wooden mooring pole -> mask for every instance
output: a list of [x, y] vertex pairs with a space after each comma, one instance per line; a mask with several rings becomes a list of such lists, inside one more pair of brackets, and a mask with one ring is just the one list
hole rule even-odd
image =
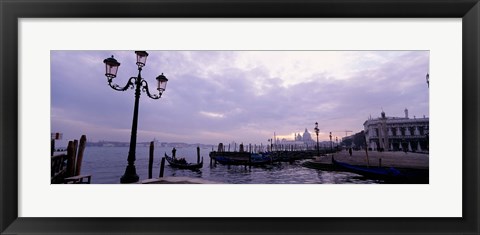
[[81, 171], [82, 164], [84, 151], [86, 146], [86, 135], [82, 135], [80, 139], [78, 151], [76, 162], [75, 172], [75, 176], [76, 176], [80, 175]]
[[76, 162], [77, 152], [79, 143], [77, 139], [74, 139], [73, 144], [73, 167], [72, 176], [75, 176]]
[[51, 142], [51, 156], [53, 156], [55, 151], [55, 139], [52, 139]]
[[150, 143], [149, 153], [149, 157], [148, 174], [148, 179], [151, 179], [152, 177], [153, 164], [154, 154], [154, 143], [152, 140]]
[[198, 145], [197, 148], [197, 164], [200, 163], [200, 149]]
[[166, 157], [162, 157], [161, 162], [160, 168], [160, 172], [159, 176], [160, 178], [164, 176], [165, 159], [165, 158]]
[[70, 177], [74, 176], [75, 166], [75, 158], [74, 143], [73, 141], [69, 141], [68, 143], [67, 152], [67, 166], [66, 177]]
[[366, 135], [364, 135], [365, 145], [366, 158], [367, 162], [367, 168], [369, 168], [369, 162], [368, 149], [368, 145], [366, 137]]

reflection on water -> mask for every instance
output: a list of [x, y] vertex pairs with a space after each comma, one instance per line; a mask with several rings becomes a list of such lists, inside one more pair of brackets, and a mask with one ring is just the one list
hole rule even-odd
[[[207, 180], [231, 184], [363, 184], [382, 183], [374, 180], [364, 179], [354, 173], [342, 172], [334, 172], [322, 171], [314, 169], [306, 168], [301, 165], [302, 161], [297, 161], [292, 163], [284, 162], [275, 163], [271, 165], [246, 167], [242, 166], [227, 166], [218, 164], [215, 166], [209, 166], [210, 160], [208, 155], [211, 149], [201, 149], [201, 155], [204, 159], [204, 163], [203, 168], [196, 171], [176, 169], [169, 166], [166, 161], [164, 176], [182, 176], [202, 178]], [[128, 147], [87, 147], [85, 150], [82, 169], [82, 174], [92, 174], [92, 183], [101, 184], [116, 184], [120, 182], [120, 178], [124, 173], [127, 163], [127, 159]], [[149, 147], [137, 147], [135, 164], [137, 172], [141, 180], [148, 178], [148, 165]], [[154, 153], [153, 178], [158, 177], [160, 170], [160, 162], [165, 153], [171, 154], [171, 148], [156, 147]], [[197, 159], [195, 146], [190, 148], [177, 148], [177, 157], [183, 157], [189, 162], [196, 162]]]

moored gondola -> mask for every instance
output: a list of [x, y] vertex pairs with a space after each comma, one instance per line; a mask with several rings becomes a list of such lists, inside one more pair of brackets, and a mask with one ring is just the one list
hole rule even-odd
[[165, 153], [165, 157], [170, 166], [175, 168], [182, 169], [187, 169], [194, 170], [199, 169], [203, 167], [203, 156], [199, 163], [188, 163], [184, 158], [178, 159], [170, 157]]
[[347, 163], [337, 161], [332, 157], [332, 163], [338, 170], [343, 170], [361, 175], [368, 178], [381, 180], [392, 181], [400, 181], [405, 180], [405, 176], [398, 170], [392, 167], [388, 168], [374, 167], [368, 167], [352, 165]]
[[223, 165], [233, 165], [256, 166], [260, 166], [272, 163], [272, 159], [270, 155], [265, 153], [259, 154], [260, 153], [238, 152], [210, 152], [210, 158], [219, 163]]

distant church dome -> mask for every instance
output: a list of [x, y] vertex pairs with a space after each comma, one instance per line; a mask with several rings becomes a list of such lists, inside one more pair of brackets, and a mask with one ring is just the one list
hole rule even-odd
[[303, 135], [303, 140], [304, 142], [311, 141], [312, 141], [311, 135], [310, 134], [306, 128], [305, 131]]

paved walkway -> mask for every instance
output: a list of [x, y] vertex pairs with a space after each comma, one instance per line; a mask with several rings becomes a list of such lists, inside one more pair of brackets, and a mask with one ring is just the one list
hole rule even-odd
[[[379, 159], [381, 159], [381, 166], [384, 167], [407, 168], [416, 169], [429, 169], [429, 154], [424, 154], [408, 152], [407, 153], [399, 151], [395, 152], [387, 152], [389, 151], [382, 152], [372, 151], [368, 151], [369, 166], [379, 166]], [[367, 166], [367, 159], [366, 154], [364, 150], [357, 151], [353, 151], [350, 157], [348, 151], [344, 150], [337, 153], [332, 154], [335, 159], [336, 160], [354, 165]], [[326, 163], [331, 163], [331, 155], [326, 156], [316, 157], [315, 162]]]
[[218, 184], [218, 182], [211, 181], [202, 179], [201, 178], [183, 177], [161, 177], [163, 178], [147, 179], [139, 182], [137, 183], [144, 184]]

